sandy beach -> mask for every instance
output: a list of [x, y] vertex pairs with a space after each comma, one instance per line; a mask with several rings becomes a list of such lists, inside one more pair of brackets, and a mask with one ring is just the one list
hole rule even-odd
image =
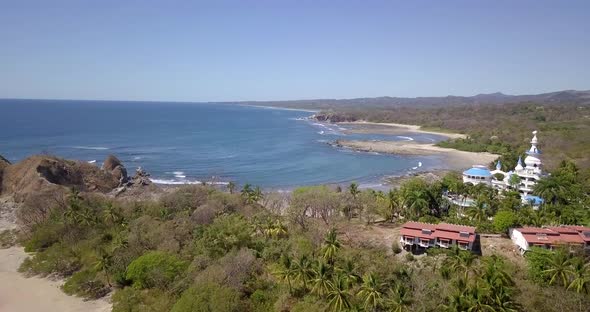
[[[111, 305], [107, 299], [85, 301], [81, 298], [67, 295], [60, 288], [64, 281], [37, 277], [26, 277], [22, 274], [18, 272], [18, 267], [28, 256], [23, 247], [17, 246], [4, 249], [0, 249], [0, 311], [13, 312], [102, 312], [111, 311]], [[8, 206], [8, 201], [3, 198], [0, 202], [0, 232], [9, 229], [15, 228], [13, 208]]]
[[439, 147], [432, 144], [425, 144], [403, 141], [352, 141], [340, 140], [335, 143], [336, 146], [354, 149], [360, 151], [386, 153], [401, 155], [443, 155], [446, 164], [450, 170], [461, 170], [469, 167], [474, 164], [486, 165], [498, 158], [498, 155], [484, 152], [477, 153]]
[[409, 132], [420, 133], [433, 134], [443, 136], [454, 139], [457, 138], [464, 138], [467, 136], [464, 134], [454, 133], [434, 131], [425, 130], [421, 129], [421, 126], [414, 125], [410, 125], [394, 123], [381, 123], [362, 121], [357, 121], [353, 122], [340, 122], [337, 124], [346, 125], [350, 125], [361, 126], [361, 127], [349, 130], [350, 132], [357, 133], [367, 133], [390, 134], [395, 135]]

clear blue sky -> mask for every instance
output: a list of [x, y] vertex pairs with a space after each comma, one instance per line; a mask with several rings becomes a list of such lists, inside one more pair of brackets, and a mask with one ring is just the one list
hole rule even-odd
[[369, 97], [378, 96], [423, 96], [470, 95], [500, 91], [510, 94], [526, 94], [571, 89], [590, 89], [590, 1], [497, 0], [483, 1], [279, 1], [122, 1], [0, 0], [0, 98], [112, 99], [129, 100], [215, 101]]

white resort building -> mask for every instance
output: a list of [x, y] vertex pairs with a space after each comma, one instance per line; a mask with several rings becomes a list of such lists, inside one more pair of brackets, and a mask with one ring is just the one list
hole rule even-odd
[[500, 161], [497, 162], [495, 170], [490, 171], [486, 166], [476, 165], [469, 169], [463, 172], [463, 182], [474, 184], [485, 184], [493, 187], [501, 191], [510, 188], [517, 190], [521, 195], [524, 202], [529, 202], [534, 206], [539, 206], [543, 201], [540, 197], [532, 195], [533, 189], [538, 180], [544, 176], [542, 169], [541, 152], [538, 148], [538, 144], [537, 131], [533, 131], [533, 136], [530, 149], [526, 153], [527, 155], [524, 160], [524, 165], [520, 156], [514, 170], [507, 172], [502, 171]]

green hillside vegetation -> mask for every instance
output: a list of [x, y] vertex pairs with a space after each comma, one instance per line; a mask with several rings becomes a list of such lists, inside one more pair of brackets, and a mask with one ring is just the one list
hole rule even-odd
[[[114, 311], [458, 311], [584, 311], [590, 304], [590, 271], [588, 261], [582, 254], [534, 252], [527, 258], [527, 264], [491, 254], [481, 256], [457, 250], [434, 250], [426, 256], [416, 256], [401, 250], [396, 243], [385, 248], [366, 243], [361, 237], [352, 237], [347, 233], [351, 227], [370, 227], [377, 222], [398, 223], [413, 220], [432, 222], [446, 221], [477, 226], [479, 231], [503, 233], [511, 226], [530, 224], [589, 224], [588, 183], [571, 163], [564, 163], [551, 177], [568, 185], [561, 187], [552, 182], [540, 184], [538, 192], [548, 198], [548, 204], [538, 211], [522, 205], [515, 194], [501, 197], [493, 190], [479, 186], [464, 186], [454, 174], [434, 183], [415, 178], [388, 193], [361, 189], [355, 184], [344, 190], [315, 186], [296, 189], [289, 198], [273, 193], [265, 194], [247, 185], [240, 194], [225, 192], [206, 186], [185, 186], [153, 201], [116, 200], [72, 191], [64, 200], [29, 202], [19, 212], [19, 219], [27, 224], [19, 239], [34, 256], [23, 263], [21, 271], [34, 275], [56, 275], [66, 277], [64, 292], [90, 298], [98, 298], [113, 290]], [[457, 210], [440, 197], [444, 190], [476, 196], [476, 205], [463, 211], [466, 217], [458, 217]], [[35, 209], [36, 205], [46, 206], [50, 201], [56, 204], [43, 210]], [[486, 217], [496, 215], [492, 222]]]

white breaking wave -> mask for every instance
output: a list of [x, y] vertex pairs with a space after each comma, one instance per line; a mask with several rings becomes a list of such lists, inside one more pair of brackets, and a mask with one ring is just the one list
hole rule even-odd
[[404, 136], [396, 136], [399, 138], [405, 139], [407, 141], [413, 141], [414, 139], [410, 137]]
[[419, 161], [418, 163], [418, 167], [421, 167], [422, 166], [422, 162]]
[[136, 156], [131, 159], [133, 160], [139, 160], [143, 158], [139, 156], [138, 156]]
[[96, 160], [92, 160], [88, 161], [89, 164], [93, 164], [96, 163]]
[[89, 146], [72, 146], [71, 148], [77, 149], [94, 150], [107, 150], [110, 148], [106, 147], [102, 147], [98, 146], [99, 147]]
[[319, 133], [317, 134], [324, 135], [325, 132], [324, 131], [320, 131], [316, 133]]
[[[156, 184], [171, 185], [196, 185], [204, 183], [201, 181], [196, 180], [192, 181], [180, 181], [174, 180], [160, 179], [156, 179], [154, 178], [149, 180]], [[230, 183], [228, 182], [205, 182], [205, 184], [212, 185], [227, 185]]]

